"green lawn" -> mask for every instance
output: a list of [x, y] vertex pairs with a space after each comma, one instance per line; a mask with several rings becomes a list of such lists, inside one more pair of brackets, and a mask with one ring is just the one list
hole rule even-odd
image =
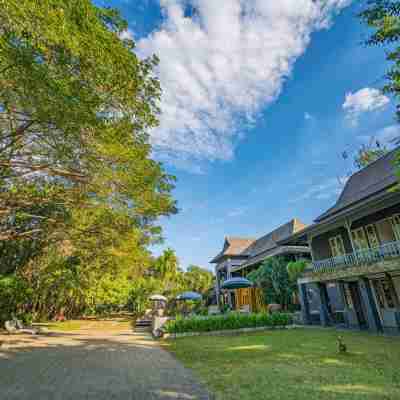
[[45, 323], [35, 324], [36, 326], [43, 327], [51, 331], [66, 331], [88, 330], [111, 331], [128, 330], [132, 329], [132, 319], [124, 317], [125, 318], [91, 319], [73, 320], [69, 320], [61, 322], [51, 322]]
[[190, 337], [164, 342], [164, 346], [188, 367], [192, 368], [197, 376], [201, 378], [216, 395], [217, 399], [264, 400], [311, 400], [315, 399], [378, 400], [400, 400], [400, 338], [381, 337], [363, 333], [350, 332], [340, 333], [348, 347], [348, 354], [338, 355], [336, 339], [339, 333], [332, 330], [312, 329], [297, 329], [295, 330], [281, 330], [238, 336], [212, 337]]

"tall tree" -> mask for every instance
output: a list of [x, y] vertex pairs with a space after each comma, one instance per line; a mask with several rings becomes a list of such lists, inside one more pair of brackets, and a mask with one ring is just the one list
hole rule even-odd
[[[124, 234], [134, 227], [142, 236], [137, 243], [145, 244], [159, 238], [160, 230], [155, 224], [157, 217], [176, 212], [175, 203], [170, 194], [175, 178], [165, 173], [161, 165], [150, 158], [151, 150], [148, 138], [148, 130], [156, 126], [160, 93], [159, 83], [153, 73], [157, 58], [142, 60], [135, 55], [133, 41], [121, 38], [121, 33], [127, 28], [127, 24], [114, 9], [96, 7], [90, 0], [48, 0], [37, 2], [26, 0], [0, 1], [0, 240], [7, 253], [16, 240], [30, 240], [39, 243], [75, 241], [78, 234], [89, 243], [93, 237], [91, 251], [97, 251], [101, 239], [111, 242], [117, 231]], [[12, 251], [26, 255], [35, 254], [41, 246], [32, 249], [22, 245]]]

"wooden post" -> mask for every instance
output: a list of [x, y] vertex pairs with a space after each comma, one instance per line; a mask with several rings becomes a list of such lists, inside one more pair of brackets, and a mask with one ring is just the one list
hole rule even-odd
[[351, 231], [351, 220], [346, 219], [344, 224], [348, 234], [350, 242], [352, 247], [353, 253], [356, 253], [356, 249], [354, 244], [353, 241]]

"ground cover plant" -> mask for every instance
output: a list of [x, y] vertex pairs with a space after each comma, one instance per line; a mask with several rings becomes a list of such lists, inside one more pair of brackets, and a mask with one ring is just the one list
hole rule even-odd
[[186, 318], [179, 317], [175, 320], [169, 321], [166, 326], [166, 332], [171, 333], [200, 332], [205, 332], [245, 328], [262, 327], [268, 327], [285, 326], [291, 324], [291, 318], [290, 314], [281, 313], [269, 314], [265, 313], [253, 314], [249, 314], [229, 313], [231, 314], [204, 317], [198, 316]]
[[396, 337], [386, 337], [357, 332], [339, 332], [348, 348], [347, 354], [339, 354], [337, 339], [339, 333], [333, 330], [313, 329], [292, 329], [249, 334], [236, 336], [222, 336], [186, 337], [164, 342], [164, 346], [188, 367], [192, 368], [197, 376], [201, 378], [216, 395], [216, 400], [256, 400], [260, 399], [277, 400], [332, 400], [391, 400], [400, 399], [400, 339]]

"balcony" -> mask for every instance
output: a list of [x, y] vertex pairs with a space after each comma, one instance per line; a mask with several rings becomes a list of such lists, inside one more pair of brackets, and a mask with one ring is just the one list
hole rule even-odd
[[393, 241], [395, 242], [386, 243], [378, 247], [359, 250], [355, 252], [331, 258], [313, 262], [312, 267], [312, 272], [332, 272], [340, 268], [341, 269], [349, 267], [354, 267], [360, 265], [366, 265], [375, 263], [400, 257], [400, 241]]

